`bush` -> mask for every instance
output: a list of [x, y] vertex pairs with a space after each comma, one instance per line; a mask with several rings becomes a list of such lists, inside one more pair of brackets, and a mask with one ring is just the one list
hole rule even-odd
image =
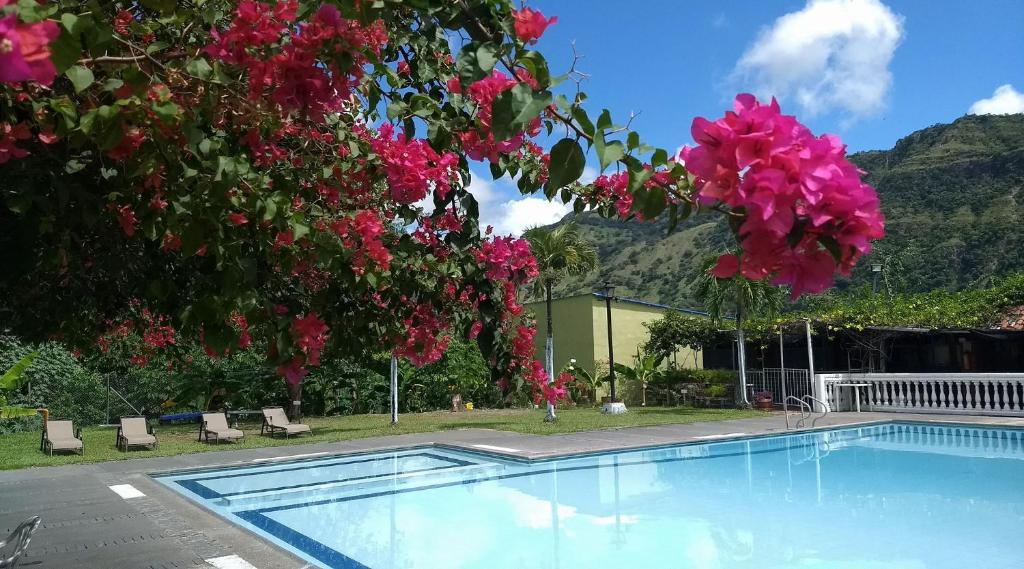
[[0, 419], [0, 435], [23, 432], [41, 432], [42, 426], [41, 416], [38, 415], [30, 417], [21, 417]]
[[728, 389], [723, 385], [712, 385], [705, 390], [705, 394], [707, 397], [720, 398], [725, 397], [728, 393]]
[[400, 365], [400, 385], [404, 385], [405, 402], [400, 401], [401, 407], [408, 412], [430, 411], [450, 408], [452, 395], [460, 394], [463, 402], [473, 402], [476, 408], [498, 407], [502, 405], [502, 395], [500, 390], [491, 379], [490, 371], [478, 347], [473, 343], [456, 339], [452, 341], [444, 356], [439, 361], [419, 369], [404, 363]]
[[[98, 374], [86, 368], [61, 344], [53, 342], [32, 346], [21, 343], [18, 339], [4, 335], [0, 340], [0, 369], [6, 370], [31, 351], [38, 350], [38, 355], [25, 372], [26, 383], [20, 391], [8, 395], [8, 404], [49, 409], [51, 419], [70, 419], [81, 425], [97, 424], [104, 420], [104, 404], [105, 398], [103, 382]], [[4, 428], [12, 429], [13, 423]]]
[[[472, 402], [478, 408], [502, 406], [502, 394], [490, 378], [490, 372], [477, 346], [472, 343], [454, 340], [440, 361], [418, 369], [403, 361], [399, 365], [399, 411], [403, 413], [450, 409], [452, 395], [460, 394], [463, 402]], [[303, 412], [325, 414], [390, 413], [390, 356], [386, 353], [380, 353], [361, 362], [346, 360], [325, 361], [324, 365], [316, 369], [306, 378], [303, 389]]]
[[685, 383], [721, 385], [734, 385], [738, 380], [738, 372], [732, 370], [712, 369], [693, 369], [677, 368], [667, 370], [658, 375], [654, 383], [661, 386], [669, 387]]

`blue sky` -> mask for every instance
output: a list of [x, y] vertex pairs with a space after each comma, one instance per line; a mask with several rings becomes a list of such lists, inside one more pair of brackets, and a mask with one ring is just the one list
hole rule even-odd
[[[763, 97], [777, 95], [785, 113], [795, 114], [817, 133], [838, 133], [852, 151], [890, 148], [901, 136], [936, 123], [950, 122], [969, 112], [991, 113], [1024, 112], [1024, 0], [835, 0], [715, 1], [641, 0], [633, 2], [606, 0], [529, 0], [528, 5], [558, 19], [536, 46], [549, 58], [554, 75], [567, 69], [572, 61], [572, 42], [582, 58], [577, 67], [591, 75], [583, 84], [590, 110], [610, 109], [617, 120], [638, 111], [633, 126], [647, 142], [672, 150], [690, 142], [689, 129], [693, 116], [719, 117], [736, 93], [748, 91]], [[546, 204], [536, 198], [521, 198], [506, 181], [491, 182], [483, 167], [473, 183], [485, 192], [484, 218], [501, 232], [517, 233], [529, 225], [552, 222], [567, 211], [562, 204]]]

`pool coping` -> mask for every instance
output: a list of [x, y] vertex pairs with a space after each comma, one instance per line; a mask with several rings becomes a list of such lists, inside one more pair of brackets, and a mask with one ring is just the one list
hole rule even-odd
[[[205, 472], [252, 468], [264, 465], [294, 464], [383, 453], [433, 449], [448, 450], [478, 456], [489, 459], [498, 459], [527, 464], [534, 464], [570, 458], [579, 458], [624, 452], [651, 450], [675, 447], [759, 439], [763, 438], [891, 424], [912, 424], [958, 426], [973, 428], [991, 428], [1024, 430], [1024, 425], [972, 422], [963, 420], [915, 418], [911, 419], [887, 418], [854, 422], [757, 433], [739, 433], [732, 435], [715, 436], [711, 438], [647, 444], [624, 445], [606, 449], [587, 451], [575, 451], [571, 450], [534, 455], [521, 451], [484, 450], [470, 445], [453, 442], [427, 442], [393, 446], [385, 445], [369, 449], [347, 450], [290, 459], [286, 455], [272, 462], [262, 461], [257, 463], [251, 460], [243, 463], [235, 462], [194, 467], [165, 469], [145, 472], [146, 476], [156, 478]], [[614, 432], [646, 427], [624, 427], [626, 428], [583, 431], [567, 434]], [[545, 435], [524, 435], [529, 436], [549, 436]]]

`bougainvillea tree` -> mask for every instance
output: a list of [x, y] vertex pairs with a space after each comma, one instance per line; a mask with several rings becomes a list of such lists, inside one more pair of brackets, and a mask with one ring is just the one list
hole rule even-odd
[[[740, 254], [723, 257], [714, 271], [791, 285], [795, 294], [827, 288], [835, 271], [847, 271], [882, 230], [877, 198], [847, 161], [837, 138], [816, 136], [777, 108], [742, 95], [722, 120], [693, 122], [695, 146], [678, 157], [644, 144], [639, 133], [615, 124], [610, 112], [587, 113], [582, 92], [558, 95], [564, 76], [555, 76], [533, 44], [556, 19], [505, 0], [412, 1], [307, 0], [259, 1], [0, 2], [0, 323], [19, 334], [95, 346], [133, 331], [150, 350], [166, 349], [184, 335], [202, 341], [212, 358], [252, 345], [265, 345], [268, 359], [298, 393], [303, 376], [327, 354], [387, 349], [419, 366], [439, 358], [454, 335], [476, 339], [501, 383], [527, 382], [539, 401], [564, 396], [564, 377], [549, 383], [534, 355], [534, 329], [517, 300], [517, 290], [538, 274], [526, 242], [479, 229], [477, 203], [469, 189], [471, 164], [482, 163], [495, 177], [511, 175], [523, 193], [541, 193], [608, 216], [650, 219], [666, 214], [673, 224], [697, 212], [712, 211], [728, 216], [740, 241]], [[588, 153], [605, 174], [591, 185], [579, 184]]]

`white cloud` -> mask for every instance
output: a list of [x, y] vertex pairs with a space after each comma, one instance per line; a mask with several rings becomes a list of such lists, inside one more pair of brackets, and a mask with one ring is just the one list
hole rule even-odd
[[1024, 113], [1024, 93], [1016, 91], [1011, 84], [1004, 84], [996, 89], [992, 97], [979, 100], [972, 104], [968, 112], [970, 114], [982, 115], [983, 114], [1011, 114]]
[[489, 180], [483, 176], [474, 174], [469, 189], [478, 202], [479, 207], [481, 231], [489, 225], [494, 228], [494, 233], [498, 235], [519, 235], [526, 229], [540, 225], [547, 225], [558, 221], [572, 210], [571, 206], [563, 203], [557, 199], [550, 201], [543, 197], [521, 196], [513, 180], [506, 177], [498, 180]]
[[503, 202], [491, 211], [481, 210], [481, 226], [493, 225], [497, 234], [510, 234], [518, 236], [526, 229], [537, 226], [555, 223], [572, 211], [572, 207], [556, 199], [550, 202], [546, 198], [530, 197]]
[[761, 97], [795, 101], [804, 113], [811, 116], [832, 111], [841, 111], [850, 120], [874, 114], [883, 109], [892, 80], [889, 64], [904, 35], [903, 17], [894, 13], [879, 0], [809, 0], [804, 8], [778, 18], [772, 25], [761, 30], [758, 37], [737, 62], [732, 79], [746, 86]]
[[[550, 201], [543, 197], [529, 196], [521, 196], [513, 180], [507, 177], [492, 181], [488, 176], [474, 173], [468, 189], [477, 201], [480, 215], [479, 224], [482, 231], [489, 225], [493, 227], [494, 234], [519, 236], [526, 229], [536, 226], [553, 224], [572, 211], [572, 206], [564, 203], [557, 199]], [[429, 195], [415, 205], [430, 213], [433, 209], [433, 198]], [[596, 171], [589, 167], [584, 170], [583, 179], [592, 181], [597, 175]]]

